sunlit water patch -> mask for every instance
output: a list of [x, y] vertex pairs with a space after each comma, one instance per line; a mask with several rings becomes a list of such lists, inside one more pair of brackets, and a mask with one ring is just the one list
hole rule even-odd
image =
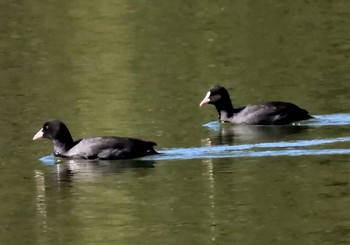
[[338, 114], [318, 115], [313, 115], [314, 117], [314, 119], [303, 121], [300, 123], [295, 123], [298, 125], [319, 126], [323, 126], [342, 125], [350, 125], [350, 113], [340, 113], [342, 114]]
[[233, 150], [228, 147], [224, 149], [208, 149], [201, 152], [197, 151], [197, 149], [173, 149], [165, 151], [163, 155], [155, 156], [151, 157], [147, 157], [148, 160], [174, 160], [197, 159], [204, 159], [227, 158], [250, 157], [256, 157], [279, 156], [295, 156], [318, 155], [325, 155], [346, 154], [350, 154], [350, 149], [287, 149], [277, 150], [255, 151], [241, 151]]
[[56, 158], [52, 155], [46, 155], [48, 156], [41, 157], [39, 160], [45, 164], [48, 165], [52, 165], [59, 162], [59, 159]]
[[181, 148], [162, 150], [162, 154], [142, 158], [149, 160], [197, 159], [214, 158], [225, 158], [248, 157], [280, 156], [291, 156], [314, 155], [350, 154], [350, 149], [312, 149], [311, 147], [335, 143], [350, 142], [350, 137], [339, 137], [337, 138], [306, 140], [302, 140], [286, 142], [280, 142], [260, 143], [252, 144], [230, 145], [225, 145], [191, 148]]

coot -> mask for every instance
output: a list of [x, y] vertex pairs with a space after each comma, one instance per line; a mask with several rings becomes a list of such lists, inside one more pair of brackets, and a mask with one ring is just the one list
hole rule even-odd
[[35, 140], [42, 138], [46, 138], [52, 140], [53, 144], [53, 155], [60, 157], [82, 159], [107, 159], [111, 160], [116, 159], [127, 159], [136, 158], [148, 155], [157, 154], [153, 147], [157, 144], [154, 142], [131, 138], [110, 136], [102, 137], [83, 138], [75, 141], [73, 141], [72, 137], [66, 125], [61, 121], [57, 119], [53, 119], [46, 122], [41, 129], [37, 132], [33, 138]]
[[296, 105], [288, 102], [265, 102], [247, 105], [242, 107], [236, 108], [233, 107], [228, 91], [223, 87], [219, 85], [214, 85], [207, 93], [204, 99], [200, 102], [200, 106], [207, 104], [212, 104], [215, 106], [218, 113], [218, 119], [222, 122], [227, 122], [239, 124], [260, 125], [283, 125], [298, 121], [305, 120], [312, 118], [306, 110], [302, 109]]

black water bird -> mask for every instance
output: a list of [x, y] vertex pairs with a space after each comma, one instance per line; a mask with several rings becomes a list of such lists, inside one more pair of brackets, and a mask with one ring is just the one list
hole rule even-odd
[[310, 119], [312, 118], [307, 111], [292, 103], [276, 101], [256, 103], [237, 108], [233, 107], [228, 91], [223, 87], [219, 85], [215, 85], [208, 91], [204, 99], [200, 102], [200, 106], [207, 104], [211, 104], [215, 106], [218, 113], [218, 117], [219, 121], [239, 124], [260, 125], [284, 125], [299, 121]]
[[81, 159], [103, 159], [107, 160], [122, 159], [128, 159], [142, 157], [148, 155], [158, 154], [153, 147], [157, 143], [133, 138], [109, 136], [99, 137], [84, 138], [74, 141], [66, 125], [61, 121], [57, 119], [53, 119], [46, 122], [41, 129], [37, 132], [33, 138], [35, 140], [42, 138], [46, 138], [52, 140], [53, 144], [53, 154], [58, 157]]

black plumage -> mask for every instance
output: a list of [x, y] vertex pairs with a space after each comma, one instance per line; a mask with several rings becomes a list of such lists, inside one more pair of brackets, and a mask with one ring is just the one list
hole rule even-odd
[[55, 156], [68, 158], [83, 159], [107, 159], [111, 160], [116, 159], [127, 159], [136, 158], [148, 155], [157, 154], [153, 147], [157, 143], [133, 138], [109, 136], [99, 137], [84, 138], [74, 141], [66, 125], [61, 121], [57, 119], [53, 119], [46, 122], [38, 133], [34, 136], [33, 140], [41, 138], [46, 138], [52, 140], [53, 144], [53, 153]]
[[218, 113], [218, 119], [223, 122], [227, 122], [239, 124], [260, 125], [283, 125], [312, 118], [307, 111], [292, 103], [276, 101], [256, 103], [237, 108], [233, 107], [228, 91], [223, 87], [215, 84], [208, 92], [204, 99], [201, 101], [200, 106], [207, 104], [212, 104], [215, 106]]

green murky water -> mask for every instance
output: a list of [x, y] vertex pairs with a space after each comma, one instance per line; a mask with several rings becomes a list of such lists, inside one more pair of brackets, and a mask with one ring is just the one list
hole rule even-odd
[[[261, 3], [250, 1], [78, 1], [43, 2], [7, 1], [0, 4], [0, 69], [0, 241], [4, 244], [246, 244], [350, 244], [350, 159], [350, 59], [350, 4], [346, 1], [265, 1]], [[158, 150], [164, 154], [132, 161], [110, 162], [63, 161], [55, 165], [49, 158], [39, 159], [51, 153], [51, 143], [47, 141], [32, 142], [33, 135], [48, 118], [59, 118], [66, 122], [74, 138], [99, 135], [116, 135], [138, 137], [158, 142]], [[217, 112], [210, 106], [199, 109], [198, 104], [210, 86], [217, 83], [229, 88], [235, 106], [265, 100], [291, 101], [309, 110], [317, 118], [300, 126], [270, 127], [252, 127], [221, 125], [215, 122]]]

